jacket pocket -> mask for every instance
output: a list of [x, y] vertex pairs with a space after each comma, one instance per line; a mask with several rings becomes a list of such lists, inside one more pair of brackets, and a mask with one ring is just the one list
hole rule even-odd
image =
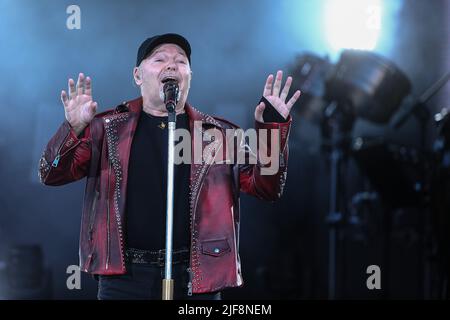
[[231, 249], [226, 238], [221, 239], [207, 240], [206, 240], [202, 242], [202, 253], [206, 255], [214, 256], [215, 257], [219, 257], [231, 251]]

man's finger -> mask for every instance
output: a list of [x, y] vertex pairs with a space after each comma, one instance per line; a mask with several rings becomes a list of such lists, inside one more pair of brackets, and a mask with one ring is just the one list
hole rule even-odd
[[61, 100], [65, 108], [66, 107], [68, 106], [68, 98], [67, 93], [63, 90], [62, 89], [61, 96]]
[[255, 112], [255, 119], [260, 122], [264, 122], [263, 119], [263, 113], [265, 109], [265, 104], [266, 103], [262, 102], [256, 107]]
[[281, 70], [279, 70], [276, 75], [276, 76], [273, 89], [272, 95], [278, 97], [280, 92], [281, 85], [282, 79], [283, 74]]
[[75, 98], [76, 94], [75, 84], [74, 80], [70, 78], [68, 81], [68, 85], [70, 97], [71, 99], [74, 98]]
[[78, 77], [77, 84], [77, 93], [78, 95], [82, 95], [84, 91], [84, 74], [82, 73], [80, 73]]
[[90, 77], [86, 77], [85, 90], [85, 94], [91, 96], [92, 96], [92, 88], [91, 79]]
[[289, 76], [286, 81], [285, 85], [280, 95], [280, 97], [281, 101], [285, 102], [289, 92], [292, 82], [292, 77]]
[[290, 111], [292, 107], [298, 99], [300, 97], [301, 93], [298, 89], [291, 98], [286, 105], [289, 112], [290, 112]]
[[270, 74], [267, 79], [264, 87], [263, 96], [266, 97], [271, 95], [272, 93], [273, 76], [274, 75]]

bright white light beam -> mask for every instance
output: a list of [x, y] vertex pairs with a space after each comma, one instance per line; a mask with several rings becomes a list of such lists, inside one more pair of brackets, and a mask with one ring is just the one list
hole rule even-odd
[[372, 50], [376, 47], [381, 28], [382, 8], [380, 0], [328, 0], [325, 6], [325, 18], [324, 16], [326, 38], [332, 50], [337, 51], [343, 49], [351, 49]]

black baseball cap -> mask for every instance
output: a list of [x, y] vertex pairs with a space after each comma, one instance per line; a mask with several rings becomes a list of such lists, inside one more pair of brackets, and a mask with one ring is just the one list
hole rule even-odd
[[142, 61], [159, 45], [169, 43], [175, 44], [179, 46], [184, 50], [189, 61], [191, 63], [190, 57], [191, 53], [191, 48], [189, 42], [182, 36], [178, 34], [172, 33], [168, 33], [166, 34], [158, 35], [148, 38], [144, 41], [143, 41], [138, 50], [137, 57], [136, 66], [139, 66]]

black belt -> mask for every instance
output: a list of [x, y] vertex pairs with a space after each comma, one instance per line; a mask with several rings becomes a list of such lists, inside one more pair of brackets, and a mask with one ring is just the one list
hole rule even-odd
[[[128, 263], [143, 264], [147, 264], [159, 266], [165, 266], [165, 249], [155, 251], [145, 250], [132, 248], [128, 248], [125, 253], [126, 259]], [[189, 249], [182, 249], [178, 250], [172, 250], [172, 264], [176, 264], [184, 262], [188, 262], [190, 258]]]

